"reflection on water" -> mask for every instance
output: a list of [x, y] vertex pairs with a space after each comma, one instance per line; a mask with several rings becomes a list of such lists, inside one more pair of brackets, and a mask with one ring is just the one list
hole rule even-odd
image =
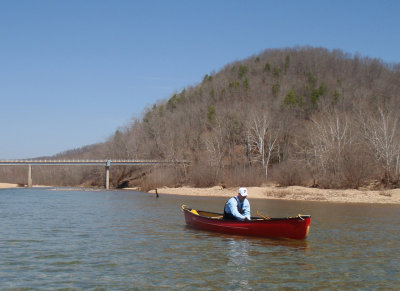
[[227, 255], [229, 260], [228, 265], [227, 263], [228, 268], [232, 269], [232, 278], [230, 283], [234, 286], [236, 285], [242, 287], [248, 287], [249, 270], [248, 266], [249, 260], [248, 250], [249, 248], [249, 244], [247, 240], [236, 240], [232, 238], [228, 240], [228, 253]]
[[385, 290], [395, 290], [400, 284], [399, 269], [400, 207], [387, 205], [347, 205], [328, 203], [271, 201], [257, 200], [251, 201], [253, 209], [276, 217], [296, 215], [300, 213], [312, 215], [310, 235], [306, 241], [278, 240], [237, 236], [201, 231], [186, 227], [180, 205], [184, 203], [196, 208], [220, 212], [226, 199], [214, 198], [202, 198], [160, 195], [159, 199], [145, 193], [116, 191], [54, 191], [35, 189], [0, 190], [0, 289], [59, 289], [64, 288], [125, 290], [129, 289], [238, 290], [319, 289], [332, 290], [376, 289]]
[[186, 229], [190, 234], [199, 239], [203, 238], [219, 238], [223, 240], [239, 242], [243, 241], [247, 244], [252, 246], [269, 247], [284, 247], [291, 248], [295, 251], [305, 252], [308, 248], [308, 240], [300, 240], [273, 238], [263, 238], [247, 236], [233, 235], [215, 232], [211, 232], [203, 230], [199, 230], [186, 225]]

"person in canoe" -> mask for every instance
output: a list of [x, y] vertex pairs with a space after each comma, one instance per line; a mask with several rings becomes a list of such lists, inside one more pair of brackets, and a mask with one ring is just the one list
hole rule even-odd
[[226, 203], [224, 209], [224, 219], [235, 220], [239, 220], [241, 221], [246, 220], [250, 220], [250, 204], [248, 200], [246, 199], [247, 197], [248, 192], [246, 188], [242, 187], [238, 189], [238, 195], [230, 198]]

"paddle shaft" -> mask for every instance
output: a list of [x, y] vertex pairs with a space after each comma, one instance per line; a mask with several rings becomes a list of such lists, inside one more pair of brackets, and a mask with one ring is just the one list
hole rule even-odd
[[266, 220], [270, 220], [271, 219], [267, 216], [265, 216], [261, 215], [257, 210], [256, 214], [257, 212], [257, 215], [261, 216], [262, 218]]

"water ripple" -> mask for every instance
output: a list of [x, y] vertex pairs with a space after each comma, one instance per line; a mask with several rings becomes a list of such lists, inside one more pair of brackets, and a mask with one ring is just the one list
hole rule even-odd
[[[400, 208], [395, 206], [369, 206], [363, 205], [351, 206], [336, 204], [265, 201], [252, 201], [261, 209], [272, 209], [268, 213], [300, 212], [313, 214], [310, 237], [304, 241], [259, 239], [205, 232], [186, 227], [180, 208], [182, 197], [164, 196], [158, 199], [139, 192], [73, 191], [34, 189], [16, 189], [0, 192], [0, 255], [0, 290], [53, 290], [57, 289], [74, 290], [158, 290], [162, 289], [203, 290], [337, 290], [372, 289], [395, 290], [400, 284], [398, 255], [400, 251], [399, 242]], [[215, 211], [223, 207], [225, 200], [221, 199], [187, 198], [185, 203], [204, 209]]]

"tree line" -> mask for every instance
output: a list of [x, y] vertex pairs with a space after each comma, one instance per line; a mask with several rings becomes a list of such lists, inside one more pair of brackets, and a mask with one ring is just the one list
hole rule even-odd
[[[300, 185], [327, 188], [357, 188], [362, 186], [399, 187], [400, 131], [399, 125], [400, 107], [400, 64], [385, 64], [380, 60], [348, 54], [338, 50], [308, 47], [294, 48], [267, 50], [261, 53], [227, 65], [219, 71], [206, 74], [200, 82], [172, 94], [169, 99], [160, 101], [144, 111], [142, 117], [134, 119], [129, 125], [119, 129], [105, 142], [59, 154], [56, 158], [156, 159], [192, 161], [189, 166], [141, 168], [115, 167], [111, 172], [111, 182], [114, 187], [137, 186], [145, 190], [165, 185], [174, 186], [186, 184], [199, 187], [217, 185], [262, 185], [269, 182], [284, 185]], [[103, 184], [104, 169], [88, 168], [84, 167], [78, 172], [61, 168], [50, 176], [52, 181], [61, 184], [94, 186]], [[47, 185], [48, 174], [46, 168], [39, 168], [37, 175]], [[22, 175], [15, 170], [2, 170], [1, 175], [8, 178]]]

